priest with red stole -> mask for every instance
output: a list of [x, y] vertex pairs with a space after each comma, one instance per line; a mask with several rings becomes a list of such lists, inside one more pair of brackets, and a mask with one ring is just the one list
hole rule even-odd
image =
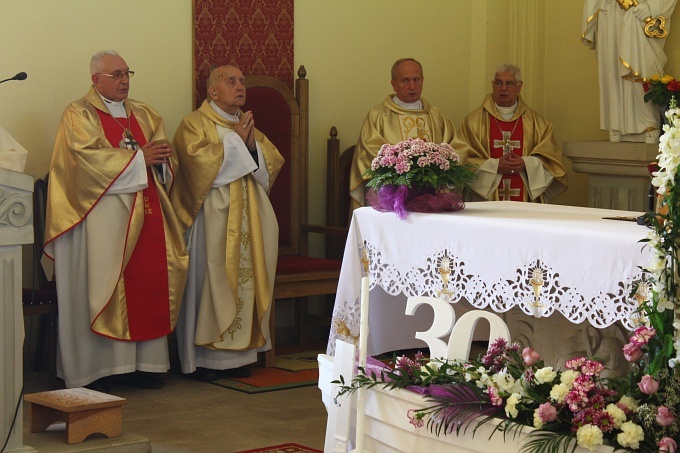
[[69, 388], [84, 386], [112, 375], [131, 373], [132, 382], [143, 388], [160, 388], [163, 384], [160, 374], [170, 369], [166, 335], [174, 330], [186, 279], [188, 257], [179, 225], [164, 187], [172, 184], [173, 172], [169, 162], [172, 150], [164, 132], [162, 119], [156, 111], [142, 103], [128, 98], [129, 82], [134, 73], [115, 51], [101, 51], [93, 56], [90, 65], [92, 86], [85, 96], [67, 106], [60, 121], [50, 168], [46, 218], [45, 253], [55, 261], [59, 316], [57, 373]]
[[496, 69], [492, 93], [487, 96], [481, 106], [466, 117], [461, 128], [462, 137], [470, 146], [468, 162], [477, 165], [476, 180], [468, 185], [467, 198], [470, 201], [497, 200], [547, 202], [567, 189], [567, 176], [562, 160], [562, 154], [553, 136], [553, 125], [525, 103], [519, 95], [523, 84], [521, 71], [518, 66], [505, 64]]

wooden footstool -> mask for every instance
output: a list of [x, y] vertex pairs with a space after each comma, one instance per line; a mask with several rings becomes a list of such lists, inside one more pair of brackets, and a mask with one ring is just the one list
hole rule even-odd
[[84, 388], [74, 388], [29, 394], [24, 396], [25, 401], [30, 402], [30, 417], [29, 424], [31, 433], [42, 432], [55, 422], [66, 422], [66, 444], [81, 443], [89, 434], [100, 433], [110, 438], [122, 436], [122, 406], [126, 403], [126, 399]]

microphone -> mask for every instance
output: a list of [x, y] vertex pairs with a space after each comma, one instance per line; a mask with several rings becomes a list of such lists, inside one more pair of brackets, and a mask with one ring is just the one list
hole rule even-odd
[[3, 83], [7, 81], [14, 80], [25, 80], [27, 77], [27, 73], [25, 72], [18, 72], [14, 77], [3, 80], [0, 81], [0, 83]]

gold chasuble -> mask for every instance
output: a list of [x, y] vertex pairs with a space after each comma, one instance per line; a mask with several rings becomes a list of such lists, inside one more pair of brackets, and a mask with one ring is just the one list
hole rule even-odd
[[[193, 343], [209, 349], [242, 351], [265, 346], [266, 340], [262, 323], [271, 306], [278, 247], [278, 224], [266, 192], [250, 173], [223, 185], [214, 185], [220, 170], [232, 156], [225, 156], [222, 137], [232, 131], [237, 124], [221, 117], [205, 100], [200, 108], [185, 117], [178, 127], [173, 141], [178, 167], [170, 198], [184, 230], [192, 229], [188, 235], [205, 235], [205, 251], [191, 250], [192, 261], [195, 253], [205, 253], [207, 264], [201, 285]], [[276, 148], [259, 130], [255, 129], [255, 139], [264, 157], [259, 166], [266, 166], [270, 189], [285, 161]], [[205, 227], [198, 231], [192, 228], [201, 210]]]
[[[518, 96], [517, 100], [518, 106], [513, 116], [508, 121], [504, 120], [497, 110], [492, 95], [488, 94], [481, 106], [466, 117], [461, 128], [461, 136], [469, 146], [468, 161], [478, 167], [491, 158], [499, 158], [507, 152], [512, 152], [520, 156], [533, 156], [539, 158], [544, 169], [552, 175], [553, 180], [544, 192], [533, 200], [529, 200], [528, 178], [525, 174], [503, 175], [497, 189], [490, 199], [501, 200], [546, 202], [563, 192], [566, 188], [567, 180], [566, 173], [562, 160], [562, 155], [553, 136], [553, 125], [532, 109]], [[484, 200], [478, 194], [472, 193], [473, 201]]]
[[[171, 332], [175, 326], [186, 279], [188, 259], [180, 225], [173, 214], [169, 199], [155, 169], [147, 167], [148, 187], [135, 193], [107, 194], [108, 190], [131, 163], [139, 149], [149, 140], [166, 141], [160, 116], [150, 107], [130, 99], [124, 101], [128, 118], [113, 118], [93, 87], [85, 97], [69, 105], [64, 112], [58, 131], [52, 160], [48, 189], [45, 242], [46, 254], [55, 260], [53, 241], [86, 220], [91, 231], [87, 241], [88, 275], [76, 277], [87, 279], [91, 331], [116, 340], [141, 341], [159, 338]], [[102, 257], [97, 249], [107, 249], [111, 255]], [[57, 258], [56, 266], [64, 265]]]
[[364, 205], [364, 182], [367, 177], [363, 175], [371, 166], [372, 161], [383, 144], [394, 144], [410, 138], [415, 138], [434, 143], [448, 143], [458, 154], [464, 163], [467, 155], [467, 146], [456, 133], [455, 126], [438, 108], [431, 105], [428, 101], [421, 97], [422, 109], [416, 110], [405, 109], [394, 102], [393, 95], [389, 95], [381, 105], [374, 106], [369, 112], [362, 127], [353, 160], [350, 176], [350, 192], [352, 196], [352, 210]]

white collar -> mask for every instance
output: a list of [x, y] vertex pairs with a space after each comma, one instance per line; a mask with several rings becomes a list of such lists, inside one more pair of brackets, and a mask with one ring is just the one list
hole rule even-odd
[[410, 103], [405, 102], [398, 98], [399, 97], [395, 94], [392, 99], [393, 99], [394, 103], [401, 107], [408, 110], [422, 110], [422, 102], [419, 98], [417, 101]]
[[518, 107], [518, 103], [516, 102], [513, 106], [507, 107], [503, 107], [496, 104], [495, 105], [498, 112], [503, 119], [503, 120], [507, 122], [508, 121], [513, 117]]
[[238, 113], [235, 115], [230, 114], [221, 109], [215, 102], [211, 100], [210, 102], [210, 106], [223, 118], [233, 122], [239, 122], [239, 118]]
[[104, 97], [95, 87], [95, 90], [112, 116], [118, 118], [126, 118], [127, 114], [125, 108], [124, 100], [122, 101], [114, 101]]

